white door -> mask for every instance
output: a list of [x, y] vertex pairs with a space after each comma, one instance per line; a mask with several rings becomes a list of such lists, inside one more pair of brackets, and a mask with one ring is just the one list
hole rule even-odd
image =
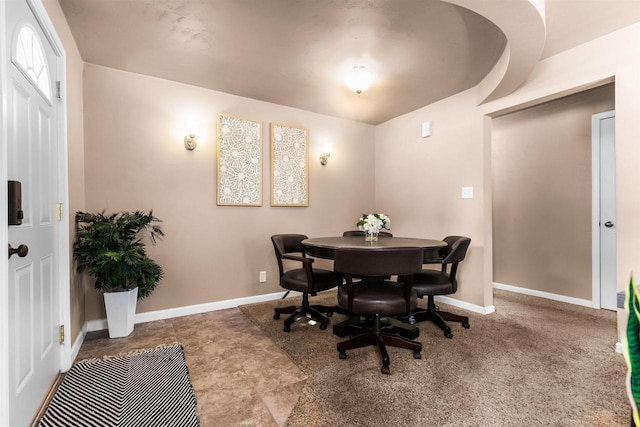
[[592, 132], [594, 155], [594, 198], [593, 204], [594, 210], [594, 257], [593, 261], [594, 265], [594, 306], [616, 311], [617, 302], [616, 257], [616, 226], [615, 139], [615, 111], [610, 111], [594, 115], [592, 119]]
[[25, 0], [8, 0], [6, 4], [6, 17], [7, 87], [7, 179], [22, 183], [22, 224], [8, 226], [8, 243], [14, 248], [24, 245], [29, 248], [26, 256], [12, 255], [8, 262], [8, 346], [9, 424], [16, 427], [29, 425], [60, 370], [61, 347], [59, 340], [59, 326], [61, 322], [58, 279], [59, 269], [58, 252], [56, 248], [57, 218], [54, 214], [58, 197], [58, 148], [57, 115], [60, 108], [56, 93], [56, 55], [28, 4]]

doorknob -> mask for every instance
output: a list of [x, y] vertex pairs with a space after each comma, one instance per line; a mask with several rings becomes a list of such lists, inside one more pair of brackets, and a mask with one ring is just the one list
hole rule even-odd
[[19, 245], [17, 249], [12, 248], [11, 244], [8, 244], [8, 258], [11, 258], [12, 255], [17, 254], [20, 258], [25, 257], [28, 253], [28, 246], [24, 244]]
[[605, 227], [610, 228], [612, 228], [614, 225], [614, 223], [610, 221], [605, 222]]

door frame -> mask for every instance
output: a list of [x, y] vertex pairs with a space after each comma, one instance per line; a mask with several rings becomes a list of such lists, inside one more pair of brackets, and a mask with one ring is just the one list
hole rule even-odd
[[[63, 203], [63, 219], [55, 222], [57, 240], [54, 244], [57, 260], [60, 312], [60, 323], [66, 330], [64, 341], [60, 347], [60, 369], [63, 373], [70, 367], [71, 361], [70, 328], [70, 234], [68, 180], [67, 129], [67, 105], [65, 93], [66, 83], [66, 53], [60, 40], [41, 0], [21, 0], [28, 4], [56, 55], [56, 74], [61, 84], [62, 99], [53, 98], [53, 102], [58, 102], [56, 118], [57, 122], [58, 155], [56, 160], [58, 164], [58, 190], [60, 197], [59, 203]], [[4, 31], [0, 31], [0, 90], [2, 115], [0, 121], [0, 204], [0, 247], [4, 248], [8, 246], [7, 189], [7, 148], [8, 144], [7, 115], [8, 65], [11, 53], [6, 49], [7, 38], [12, 36]], [[9, 425], [8, 388], [9, 340], [8, 295], [8, 259], [0, 254], [0, 314], [0, 374], [0, 426]], [[0, 1], [0, 28], [6, 28], [6, 2]]]
[[600, 267], [601, 255], [600, 226], [600, 179], [601, 175], [600, 164], [600, 120], [615, 117], [615, 110], [608, 111], [592, 115], [592, 306], [597, 309], [601, 309], [601, 284], [600, 275], [601, 271]]

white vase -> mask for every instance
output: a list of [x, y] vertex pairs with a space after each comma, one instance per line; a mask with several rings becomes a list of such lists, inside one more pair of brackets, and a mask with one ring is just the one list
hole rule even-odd
[[138, 291], [138, 287], [125, 292], [104, 292], [104, 298], [109, 334], [110, 338], [126, 337], [133, 331]]

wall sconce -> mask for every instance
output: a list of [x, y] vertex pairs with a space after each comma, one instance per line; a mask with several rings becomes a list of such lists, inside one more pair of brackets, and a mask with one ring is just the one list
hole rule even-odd
[[332, 153], [326, 152], [325, 152], [320, 155], [320, 161], [321, 165], [325, 166], [326, 165], [331, 154]]
[[321, 165], [325, 166], [328, 162], [328, 158], [331, 156], [332, 148], [330, 143], [325, 143], [323, 152], [321, 153], [320, 157], [320, 161]]
[[185, 148], [190, 151], [194, 150], [197, 146], [197, 139], [194, 133], [190, 133], [185, 136], [184, 141]]
[[184, 138], [184, 145], [187, 150], [192, 151], [197, 147], [197, 139], [195, 134], [196, 132], [197, 122], [192, 120], [187, 120], [189, 121], [185, 121], [186, 135]]

